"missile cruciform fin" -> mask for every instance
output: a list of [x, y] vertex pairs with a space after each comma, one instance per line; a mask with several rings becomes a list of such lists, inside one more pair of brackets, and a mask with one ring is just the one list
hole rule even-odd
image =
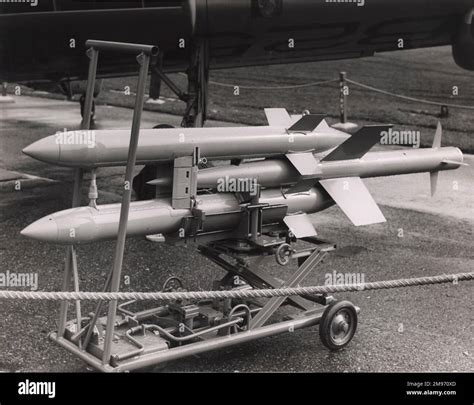
[[434, 139], [432, 147], [435, 148], [439, 148], [441, 147], [442, 135], [443, 131], [441, 122], [438, 122], [437, 128]]
[[[437, 148], [441, 148], [442, 142], [442, 138], [443, 130], [442, 125], [440, 121], [438, 121], [437, 129], [434, 138], [432, 148], [436, 149]], [[433, 171], [435, 172], [430, 172], [430, 182], [431, 196], [432, 198], [436, 194], [439, 175], [439, 171]]]
[[289, 161], [297, 170], [302, 177], [299, 182], [292, 186], [287, 192], [287, 194], [293, 194], [298, 193], [305, 192], [309, 190], [313, 187], [316, 182], [318, 177], [322, 174], [322, 172], [319, 166], [319, 163], [311, 152], [305, 153], [295, 153], [287, 154], [286, 157]]
[[301, 175], [306, 177], [310, 176], [314, 176], [322, 173], [319, 167], [319, 163], [311, 152], [305, 152], [303, 153], [292, 153], [284, 155], [290, 162], [298, 171]]
[[380, 141], [382, 132], [387, 130], [393, 126], [389, 125], [373, 125], [371, 126], [366, 126], [362, 128], [323, 159], [321, 161], [332, 161], [343, 160], [358, 159], [364, 156], [374, 145]]
[[304, 213], [299, 213], [301, 214], [287, 215], [284, 219], [285, 223], [296, 238], [302, 239], [301, 238], [317, 236], [317, 233], [308, 215]]
[[346, 178], [340, 178], [321, 180], [320, 183], [336, 203], [355, 226], [361, 226], [386, 222], [385, 217], [371, 195], [360, 177], [348, 177]]
[[439, 175], [439, 171], [435, 171], [430, 173], [430, 177], [431, 195], [433, 198], [436, 193]]
[[316, 130], [325, 120], [325, 115], [309, 114], [301, 116], [303, 117], [295, 123], [289, 128], [287, 130], [288, 133], [310, 133]]
[[290, 126], [293, 122], [291, 118], [286, 109], [282, 108], [265, 108], [265, 113], [269, 126], [286, 127]]

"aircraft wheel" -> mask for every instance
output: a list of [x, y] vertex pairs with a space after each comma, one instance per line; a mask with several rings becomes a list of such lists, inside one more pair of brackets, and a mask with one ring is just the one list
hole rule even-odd
[[352, 303], [348, 301], [335, 301], [327, 307], [322, 317], [319, 328], [319, 333], [322, 343], [329, 349], [333, 351], [339, 350], [346, 346], [352, 339], [357, 329], [358, 317], [356, 309]]

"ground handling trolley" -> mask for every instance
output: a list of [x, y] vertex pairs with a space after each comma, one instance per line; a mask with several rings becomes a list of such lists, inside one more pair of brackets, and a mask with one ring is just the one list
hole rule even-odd
[[[116, 298], [108, 302], [108, 314], [104, 315], [103, 307], [105, 302], [99, 300], [96, 310], [87, 316], [82, 316], [80, 300], [75, 305], [76, 319], [67, 321], [68, 302], [62, 300], [58, 330], [50, 335], [51, 339], [96, 369], [106, 372], [129, 371], [151, 367], [181, 358], [319, 324], [321, 341], [331, 350], [341, 349], [350, 342], [356, 330], [359, 309], [349, 302], [338, 302], [327, 294], [296, 296], [276, 296], [264, 299], [247, 299], [238, 297], [239, 293], [255, 288], [274, 289], [298, 287], [328, 254], [335, 249], [335, 245], [314, 237], [298, 238], [283, 222], [262, 226], [262, 216], [267, 209], [285, 216], [285, 206], [268, 206], [259, 202], [259, 195], [240, 195], [242, 220], [238, 228], [229, 232], [205, 234], [202, 230], [203, 213], [193, 207], [193, 194], [184, 199], [179, 189], [196, 190], [196, 176], [187, 176], [189, 184], [183, 184], [181, 176], [179, 187], [173, 187], [173, 208], [189, 207], [191, 214], [182, 225], [186, 232], [186, 240], [177, 238], [176, 243], [196, 243], [199, 253], [219, 266], [226, 272], [225, 277], [214, 283], [213, 292], [217, 295], [212, 299], [202, 300], [198, 298], [154, 303], [153, 307], [147, 308], [135, 300], [119, 304]], [[89, 131], [99, 51], [118, 51], [136, 55], [140, 68], [125, 179], [125, 184], [132, 184], [146, 84], [150, 63], [160, 52], [156, 46], [129, 44], [89, 40], [87, 44], [90, 62], [82, 128]], [[119, 292], [128, 217], [132, 190], [124, 188], [114, 264], [102, 291], [115, 293]], [[274, 256], [279, 265], [286, 265], [293, 260], [298, 262], [298, 268], [288, 280], [282, 282], [257, 266], [262, 257]], [[79, 285], [76, 250], [73, 245], [67, 251], [63, 290], [69, 292], [72, 284], [75, 292], [79, 292]], [[197, 147], [191, 157], [175, 159], [175, 171], [187, 162], [192, 173], [196, 173], [199, 162], [199, 151]], [[172, 277], [163, 284], [162, 292], [186, 292], [182, 280]], [[79, 206], [83, 172], [77, 168], [73, 196], [73, 206]], [[90, 204], [94, 206], [98, 195], [93, 170], [89, 192]], [[277, 320], [276, 312], [283, 307], [292, 307], [298, 311]], [[299, 239], [306, 245], [299, 251], [294, 247]], [[224, 296], [231, 291], [235, 296], [231, 298]]]

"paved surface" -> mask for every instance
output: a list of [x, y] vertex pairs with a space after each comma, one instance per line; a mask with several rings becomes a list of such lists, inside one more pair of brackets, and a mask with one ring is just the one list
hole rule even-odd
[[[340, 294], [361, 307], [360, 324], [353, 342], [340, 353], [330, 353], [320, 344], [317, 329], [313, 328], [273, 337], [170, 364], [166, 371], [321, 371], [332, 372], [355, 371], [474, 371], [474, 342], [473, 283], [396, 290]], [[326, 276], [334, 271], [360, 273], [368, 281], [471, 271], [474, 267], [473, 214], [474, 158], [468, 157], [471, 167], [440, 174], [439, 194], [433, 200], [429, 199], [429, 175], [405, 176], [367, 180], [367, 184], [388, 219], [388, 223], [360, 228], [353, 227], [338, 209], [334, 208], [312, 216], [321, 237], [336, 241], [340, 248], [305, 283], [309, 285], [323, 284]], [[39, 163], [21, 154], [21, 149], [34, 141], [64, 128], [76, 129], [79, 122], [78, 105], [55, 100], [21, 97], [15, 103], [0, 106], [0, 202], [0, 260], [2, 272], [39, 273], [39, 290], [56, 291], [61, 285], [64, 248], [27, 240], [19, 235], [20, 230], [40, 217], [69, 206], [71, 171]], [[33, 303], [5, 301], [0, 306], [0, 370], [19, 371], [87, 371], [85, 364], [47, 340], [47, 333], [54, 329], [58, 312], [56, 303]], [[193, 250], [148, 243], [141, 239], [132, 239], [127, 245], [124, 274], [130, 276], [131, 284], [124, 290], [149, 291], [157, 290], [168, 276], [175, 274], [183, 278], [189, 289], [208, 289], [213, 280], [222, 276], [218, 268], [197, 255]], [[79, 254], [82, 290], [100, 290], [106, 273], [110, 269], [114, 242], [80, 247]], [[104, 169], [99, 172], [100, 202], [116, 201], [122, 169]], [[131, 110], [99, 107], [97, 127], [129, 127]], [[145, 112], [143, 127], [151, 127], [159, 123], [179, 124], [180, 118]], [[277, 266], [270, 259], [264, 266], [280, 278], [286, 278], [290, 269]], [[26, 187], [24, 181], [20, 190], [14, 188], [16, 177], [40, 176]]]

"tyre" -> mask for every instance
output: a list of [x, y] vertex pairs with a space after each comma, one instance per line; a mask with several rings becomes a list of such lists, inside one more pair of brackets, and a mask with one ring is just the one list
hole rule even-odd
[[342, 349], [350, 343], [357, 329], [358, 317], [356, 308], [350, 301], [336, 301], [329, 305], [326, 309], [322, 317], [319, 328], [319, 334], [322, 342], [329, 350], [336, 351]]

